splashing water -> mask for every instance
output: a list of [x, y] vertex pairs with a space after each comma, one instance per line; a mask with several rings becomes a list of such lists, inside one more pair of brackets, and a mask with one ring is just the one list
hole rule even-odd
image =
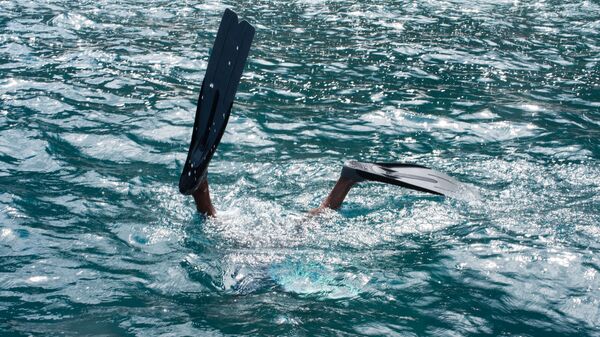
[[[74, 2], [0, 0], [0, 256], [0, 331], [10, 336], [49, 335], [348, 335], [598, 335], [600, 323], [600, 164], [599, 4], [592, 1], [294, 1], [223, 2], [119, 1]], [[229, 125], [208, 173], [219, 218], [204, 220], [195, 213], [192, 200], [178, 194], [177, 183], [188, 145], [199, 88], [222, 11], [229, 6], [258, 29]], [[317, 206], [332, 186], [344, 160], [415, 162], [445, 172], [477, 189], [481, 199], [445, 199], [379, 184], [364, 184], [352, 190], [342, 210], [308, 218], [305, 211]]]

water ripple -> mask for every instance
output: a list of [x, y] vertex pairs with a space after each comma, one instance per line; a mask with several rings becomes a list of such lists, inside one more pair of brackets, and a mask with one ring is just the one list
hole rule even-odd
[[[361, 2], [312, 0], [202, 3], [154, 1], [87, 2], [2, 0], [0, 4], [0, 254], [0, 330], [12, 335], [403, 335], [597, 335], [599, 323], [600, 153], [599, 5], [592, 1], [436, 1]], [[204, 221], [196, 214], [191, 199], [178, 194], [177, 181], [187, 149], [198, 91], [221, 13], [230, 7], [256, 26], [257, 33], [227, 130], [210, 168], [211, 190], [220, 217]], [[384, 185], [366, 184], [354, 188], [342, 210], [313, 217], [305, 215], [330, 191], [343, 160], [418, 162], [451, 174], [480, 192], [481, 198], [442, 199]]]

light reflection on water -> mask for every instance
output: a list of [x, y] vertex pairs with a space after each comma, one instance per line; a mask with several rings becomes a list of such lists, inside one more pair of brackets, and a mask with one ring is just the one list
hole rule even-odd
[[[590, 1], [482, 1], [400, 1], [395, 3], [335, 1], [220, 3], [102, 1], [93, 3], [0, 1], [0, 253], [4, 258], [0, 270], [0, 329], [12, 335], [46, 334], [91, 335], [336, 335], [345, 334], [386, 335], [595, 335], [600, 324], [598, 240], [600, 236], [599, 146], [598, 4]], [[219, 217], [205, 221], [196, 215], [191, 199], [179, 195], [176, 184], [188, 144], [198, 90], [221, 13], [228, 6], [255, 25], [258, 30], [227, 132], [211, 166], [210, 179]], [[305, 212], [321, 203], [346, 160], [417, 162], [444, 171], [478, 189], [481, 198], [443, 199], [377, 184], [355, 187], [343, 209], [310, 218]]]

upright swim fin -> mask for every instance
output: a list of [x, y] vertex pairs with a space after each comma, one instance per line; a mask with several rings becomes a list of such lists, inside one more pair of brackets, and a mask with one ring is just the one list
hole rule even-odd
[[246, 21], [238, 22], [238, 17], [232, 10], [226, 9], [221, 21], [209, 60], [199, 96], [191, 142], [179, 183], [180, 192], [184, 194], [191, 194], [196, 190], [206, 175], [208, 165], [222, 137], [230, 115], [231, 109], [255, 32], [255, 28]]
[[464, 187], [456, 180], [445, 174], [420, 165], [397, 163], [363, 163], [355, 161], [350, 161], [345, 163], [341, 176], [351, 178], [357, 181], [371, 180], [400, 186], [415, 190], [434, 194], [454, 197], [458, 195]]

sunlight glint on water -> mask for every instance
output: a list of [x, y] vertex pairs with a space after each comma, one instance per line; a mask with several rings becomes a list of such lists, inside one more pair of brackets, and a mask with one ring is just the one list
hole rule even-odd
[[[600, 205], [600, 131], [599, 5], [592, 1], [260, 1], [256, 2], [104, 1], [90, 3], [0, 0], [0, 256], [0, 331], [12, 336], [47, 335], [292, 335], [438, 335], [597, 335], [600, 324]], [[210, 167], [211, 192], [220, 217], [206, 221], [197, 215], [191, 199], [178, 194], [177, 183], [189, 141], [198, 92], [223, 9], [231, 8], [256, 27], [257, 33], [226, 132]], [[354, 188], [342, 210], [309, 217], [306, 211], [319, 205], [334, 183], [344, 160], [415, 162], [445, 172], [475, 188], [481, 196], [444, 199], [386, 185], [364, 184]]]

